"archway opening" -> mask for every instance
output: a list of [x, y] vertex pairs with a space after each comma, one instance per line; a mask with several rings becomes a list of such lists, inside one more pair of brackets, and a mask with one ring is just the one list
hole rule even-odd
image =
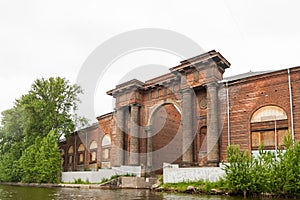
[[164, 162], [169, 163], [176, 164], [180, 164], [182, 159], [182, 142], [181, 119], [181, 115], [178, 109], [173, 104], [169, 103], [170, 104], [164, 104], [157, 108], [151, 117], [152, 133], [152, 162], [153, 168], [157, 174], [162, 173], [163, 164]]

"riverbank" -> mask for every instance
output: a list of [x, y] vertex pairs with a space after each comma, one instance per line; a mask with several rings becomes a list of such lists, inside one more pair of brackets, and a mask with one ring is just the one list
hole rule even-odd
[[156, 183], [157, 179], [155, 178], [134, 177], [120, 176], [122, 177], [118, 177], [105, 181], [107, 182], [97, 183], [87, 183], [83, 182], [79, 183], [57, 183], [59, 184], [45, 183], [40, 184], [38, 183], [33, 183], [11, 182], [0, 182], [1, 185], [18, 186], [36, 187], [51, 188], [58, 188], [56, 187], [65, 188], [70, 188], [91, 189], [151, 189], [152, 185]]
[[35, 187], [48, 188], [72, 188], [89, 189], [106, 189], [106, 187], [102, 186], [100, 185], [102, 184], [82, 184], [64, 183], [55, 184], [47, 183], [41, 183], [43, 184], [35, 183], [27, 183], [15, 182], [17, 183], [11, 182], [0, 182], [0, 185], [17, 186]]
[[224, 182], [225, 181], [221, 180], [217, 182], [201, 181], [192, 181], [176, 183], [167, 183], [159, 185], [153, 186], [153, 190], [160, 192], [164, 192], [183, 193], [196, 194], [217, 195], [229, 195], [230, 191], [224, 187]]
[[234, 196], [248, 198], [253, 199], [266, 199], [264, 198], [273, 199], [299, 199], [300, 195], [297, 194], [295, 195], [280, 193], [282, 194], [278, 194], [263, 192], [252, 192], [248, 191], [245, 193], [234, 191], [229, 189], [228, 186], [224, 180], [220, 179], [220, 180], [216, 182], [202, 181], [194, 181], [175, 183], [169, 183], [158, 185], [152, 190], [159, 192], [180, 193], [198, 195], [207, 195], [230, 196]]

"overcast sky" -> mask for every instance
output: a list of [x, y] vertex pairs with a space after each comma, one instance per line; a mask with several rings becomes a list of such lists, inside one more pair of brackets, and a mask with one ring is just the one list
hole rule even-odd
[[[292, 1], [264, 0], [256, 1], [224, 0], [198, 1], [200, 0], [187, 1], [172, 0], [166, 1], [161, 0], [143, 1], [139, 0], [101, 1], [54, 0], [50, 1], [36, 0], [19, 1], [13, 0], [0, 0], [0, 88], [1, 92], [0, 105], [0, 111], [11, 108], [15, 99], [26, 93], [35, 79], [43, 77], [58, 76], [65, 77], [75, 84], [80, 69], [87, 58], [97, 47], [114, 36], [132, 30], [144, 28], [157, 28], [171, 30], [182, 34], [196, 42], [206, 51], [214, 49], [222, 54], [231, 64], [231, 68], [226, 72], [226, 76], [252, 71], [268, 70], [292, 67], [300, 65], [300, 14], [299, 10], [300, 4], [297, 0]], [[120, 60], [114, 64], [116, 69], [120, 69], [120, 73], [127, 74], [126, 68], [131, 62], [132, 66], [154, 64], [173, 67], [179, 63], [180, 59], [158, 52], [138, 52]], [[106, 77], [101, 83], [101, 88], [95, 95], [95, 116], [101, 115], [112, 110], [111, 97], [105, 98], [105, 89], [112, 89], [122, 77], [122, 74], [114, 78], [114, 73], [107, 72]], [[151, 59], [139, 59], [144, 56]]]

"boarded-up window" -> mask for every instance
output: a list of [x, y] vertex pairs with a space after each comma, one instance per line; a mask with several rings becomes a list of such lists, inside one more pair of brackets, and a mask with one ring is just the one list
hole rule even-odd
[[281, 145], [279, 146], [284, 145], [284, 138], [287, 133], [288, 135], [288, 131], [283, 129], [284, 130], [278, 130], [278, 135], [277, 133], [278, 141], [278, 145]]
[[264, 144], [264, 146], [268, 147], [270, 146], [272, 146], [270, 147], [275, 146], [275, 132], [273, 131], [266, 131], [262, 133], [262, 140]]
[[252, 148], [257, 148], [260, 144], [260, 132], [252, 132], [252, 136], [251, 134], [252, 138]]

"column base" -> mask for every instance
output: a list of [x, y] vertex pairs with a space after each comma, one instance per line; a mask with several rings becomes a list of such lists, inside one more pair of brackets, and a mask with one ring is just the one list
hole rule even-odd
[[207, 166], [210, 167], [219, 167], [219, 161], [217, 160], [208, 160], [207, 162]]
[[180, 165], [180, 167], [195, 167], [196, 165], [196, 163], [192, 162], [182, 162]]
[[146, 168], [145, 177], [151, 177], [155, 176], [155, 172], [153, 170], [152, 172], [152, 167], [153, 166], [149, 167]]

